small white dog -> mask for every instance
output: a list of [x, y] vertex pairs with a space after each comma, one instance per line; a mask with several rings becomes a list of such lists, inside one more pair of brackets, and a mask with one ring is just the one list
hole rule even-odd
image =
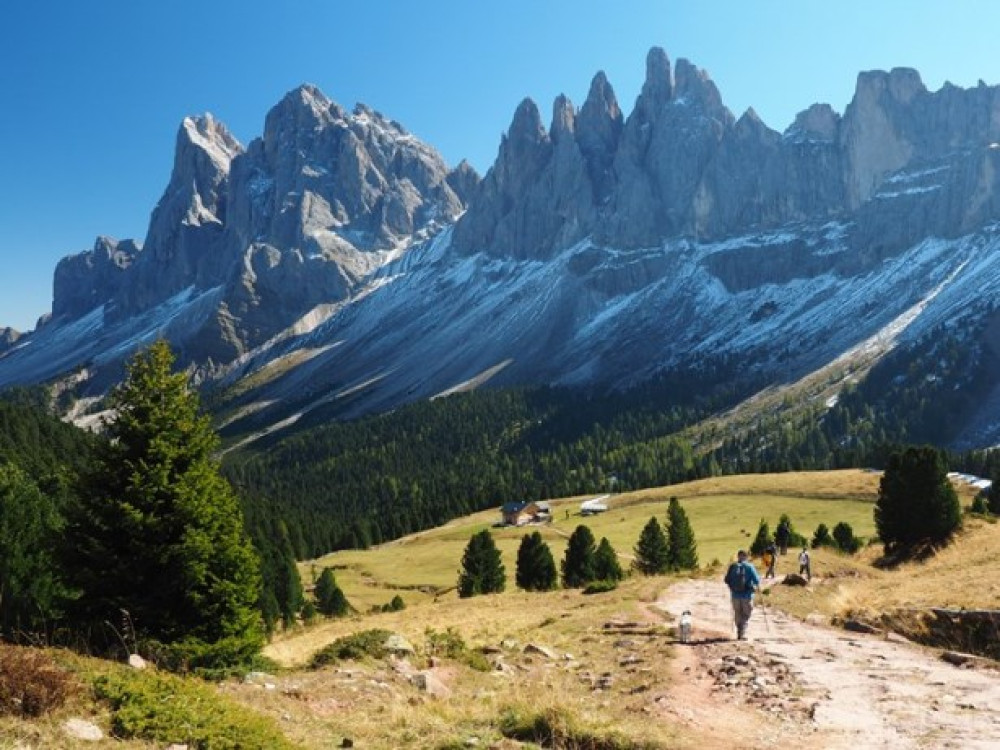
[[691, 619], [691, 613], [689, 610], [685, 610], [680, 617], [679, 627], [680, 643], [690, 643], [692, 626]]

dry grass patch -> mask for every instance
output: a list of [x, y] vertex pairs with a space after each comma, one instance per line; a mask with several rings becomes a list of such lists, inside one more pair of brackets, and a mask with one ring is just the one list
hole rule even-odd
[[[586, 596], [576, 590], [541, 593], [510, 592], [461, 600], [452, 598], [398, 612], [348, 618], [322, 624], [268, 646], [267, 655], [286, 665], [305, 665], [315, 652], [341, 637], [376, 627], [400, 633], [418, 649], [417, 655], [404, 662], [392, 659], [339, 662], [315, 671], [290, 671], [279, 674], [277, 690], [269, 692], [233, 684], [229, 689], [262, 712], [292, 717], [283, 724], [296, 740], [309, 747], [335, 746], [347, 736], [359, 747], [451, 748], [476, 738], [485, 746], [520, 747], [500, 730], [505, 716], [560, 717], [571, 731], [559, 747], [628, 748], [676, 746], [679, 736], [671, 726], [647, 720], [655, 699], [665, 694], [673, 641], [663, 623], [651, 621], [650, 606], [669, 578], [627, 580], [613, 593]], [[445, 684], [450, 696], [440, 701], [422, 692], [406, 678], [414, 670], [428, 670]], [[440, 644], [442, 634], [491, 660], [491, 671], [481, 671]], [[603, 626], [610, 621], [644, 621], [648, 626], [641, 635], [629, 636]], [[525, 648], [530, 644], [540, 646], [550, 655]], [[571, 740], [594, 744], [565, 744]]]

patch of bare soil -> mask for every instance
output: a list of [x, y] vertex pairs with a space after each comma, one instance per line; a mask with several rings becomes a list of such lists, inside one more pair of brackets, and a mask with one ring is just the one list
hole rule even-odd
[[[937, 652], [880, 635], [852, 633], [800, 621], [768, 607], [756, 607], [750, 627], [750, 642], [735, 642], [728, 591], [720, 581], [692, 580], [675, 584], [663, 594], [655, 606], [675, 617], [690, 609], [694, 620], [693, 644], [678, 647], [675, 702], [690, 713], [692, 723], [730, 726], [741, 740], [773, 738], [784, 743], [800, 738], [812, 748], [851, 749], [872, 747], [913, 748], [1000, 748], [1000, 671], [990, 668], [958, 667], [941, 660]], [[740, 716], [752, 714], [755, 721], [740, 725]]]

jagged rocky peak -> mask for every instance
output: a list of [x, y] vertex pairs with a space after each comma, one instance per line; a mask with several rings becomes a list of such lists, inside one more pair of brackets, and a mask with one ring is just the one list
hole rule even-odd
[[674, 97], [676, 101], [699, 105], [709, 113], [723, 112], [729, 114], [723, 103], [722, 98], [717, 88], [706, 71], [697, 67], [685, 58], [680, 58], [677, 62], [675, 70], [675, 84]]
[[464, 206], [468, 204], [475, 189], [479, 183], [481, 178], [477, 171], [467, 160], [463, 159], [456, 167], [449, 172], [446, 178], [448, 184], [452, 190]]
[[517, 107], [507, 134], [504, 138], [501, 147], [502, 151], [505, 146], [510, 158], [516, 158], [522, 155], [534, 152], [540, 144], [546, 143], [549, 139], [536, 104], [531, 98], [525, 98]]
[[561, 94], [554, 99], [553, 108], [552, 123], [550, 127], [550, 138], [554, 141], [564, 138], [573, 137], [576, 125], [576, 111], [571, 101], [565, 95]]
[[592, 80], [587, 98], [577, 117], [577, 136], [585, 153], [598, 148], [609, 151], [616, 147], [623, 124], [623, 116], [613, 89], [604, 72], [600, 70]]
[[858, 74], [855, 95], [855, 99], [877, 99], [886, 93], [894, 100], [904, 104], [910, 103], [916, 96], [927, 92], [919, 73], [915, 69], [899, 67], [887, 72], [879, 70], [865, 71]]
[[836, 140], [841, 118], [828, 103], [816, 103], [797, 115], [794, 121], [785, 132], [785, 137], [793, 141], [801, 141], [833, 142]]
[[182, 221], [190, 226], [206, 223], [223, 223], [225, 210], [225, 186], [233, 159], [243, 152], [243, 147], [224, 125], [210, 114], [184, 118], [177, 132], [174, 162], [170, 181], [152, 216], [145, 245], [155, 250], [170, 242], [176, 225]]
[[21, 333], [15, 329], [8, 327], [0, 327], [0, 353], [8, 349], [16, 343], [21, 337]]
[[644, 108], [651, 112], [673, 99], [674, 80], [669, 59], [665, 51], [659, 47], [652, 47], [647, 55], [646, 64], [646, 76], [636, 107], [639, 108], [639, 101], [642, 102]]
[[200, 116], [191, 116], [184, 118], [178, 133], [177, 159], [188, 145], [201, 150], [213, 163], [221, 171], [228, 173], [231, 161], [237, 155], [243, 152], [243, 148], [239, 141], [233, 136], [223, 123], [215, 119], [211, 112]]
[[101, 236], [96, 239], [92, 249], [79, 254], [67, 256], [60, 260], [55, 269], [53, 284], [53, 317], [79, 317], [109, 300], [118, 292], [126, 271], [134, 264], [142, 249], [133, 239], [120, 240], [105, 236]]

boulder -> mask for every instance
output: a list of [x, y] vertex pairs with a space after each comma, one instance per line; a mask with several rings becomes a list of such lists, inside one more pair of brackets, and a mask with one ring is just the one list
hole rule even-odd
[[86, 742], [98, 742], [104, 739], [104, 733], [97, 725], [92, 722], [78, 718], [73, 718], [66, 720], [63, 724], [63, 729], [67, 735], [75, 740]]

